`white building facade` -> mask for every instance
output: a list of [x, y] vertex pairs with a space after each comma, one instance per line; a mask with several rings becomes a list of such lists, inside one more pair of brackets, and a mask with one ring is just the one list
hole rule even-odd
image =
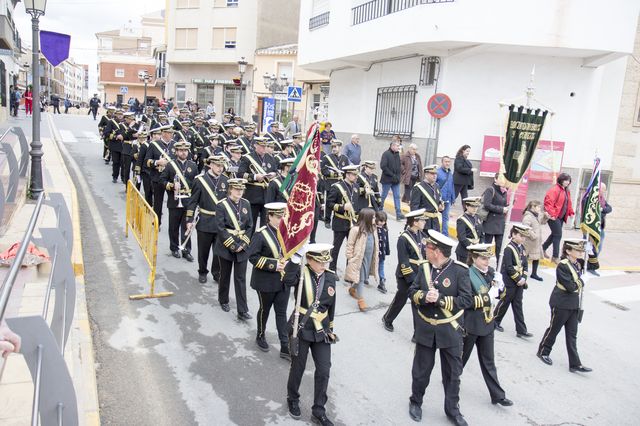
[[[500, 135], [507, 111], [499, 107], [500, 102], [524, 103], [523, 95], [535, 66], [535, 99], [556, 113], [545, 129], [542, 138], [565, 142], [564, 167], [579, 173], [579, 169], [591, 167], [595, 152], [602, 158], [604, 168], [611, 169], [616, 126], [628, 54], [632, 52], [640, 7], [640, 1], [614, 0], [605, 3], [597, 0], [546, 0], [534, 3], [505, 0], [468, 1], [458, 0], [309, 0], [301, 5], [299, 35], [299, 64], [304, 68], [330, 74], [330, 93], [329, 118], [335, 131], [344, 137], [359, 132], [370, 158], [378, 160], [393, 133], [418, 144], [420, 153], [432, 161], [444, 155], [454, 156], [460, 145], [472, 145], [471, 160], [481, 160], [484, 136]], [[439, 120], [431, 117], [427, 109], [427, 101], [434, 93], [444, 93], [451, 98], [452, 108], [448, 116]]]

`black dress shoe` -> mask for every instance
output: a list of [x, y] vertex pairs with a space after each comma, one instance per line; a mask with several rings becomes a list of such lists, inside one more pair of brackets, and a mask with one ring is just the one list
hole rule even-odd
[[228, 303], [226, 304], [221, 304], [221, 308], [224, 312], [228, 312], [230, 311], [230, 307]]
[[417, 421], [415, 422], [420, 422], [422, 418], [422, 411], [421, 407], [417, 404], [412, 402], [410, 402], [409, 409], [409, 414], [412, 420]]
[[417, 343], [416, 340], [415, 336], [412, 336], [411, 343], [415, 343], [413, 344]]
[[383, 316], [382, 320], [384, 327], [387, 331], [392, 332], [394, 331], [394, 327], [392, 323], [387, 321], [386, 320]]
[[464, 418], [462, 414], [458, 414], [454, 416], [451, 415], [447, 415], [447, 416], [451, 422], [457, 426], [468, 426], [468, 424]]
[[189, 262], [193, 262], [194, 260], [193, 256], [189, 253], [191, 252], [183, 251], [182, 253], [182, 257]]
[[242, 321], [246, 321], [252, 319], [252, 316], [247, 312], [237, 313], [237, 318]]
[[281, 348], [279, 356], [284, 359], [291, 361], [291, 357], [288, 345], [286, 344], [281, 344]]
[[381, 284], [377, 286], [378, 291], [382, 293], [382, 294], [386, 294], [387, 292], [387, 290], [385, 286], [381, 282]]
[[117, 183], [117, 179], [116, 178], [112, 178], [112, 183]]
[[176, 258], [181, 258], [181, 255], [179, 251], [172, 251], [172, 256]]
[[199, 274], [199, 278], [198, 279], [199, 283], [206, 283], [207, 281], [207, 274]]
[[270, 348], [264, 336], [260, 337], [257, 337], [256, 340], [256, 344], [262, 352], [269, 352]]
[[498, 324], [496, 322], [495, 324], [495, 330], [499, 331], [500, 332], [504, 332], [504, 328]]
[[535, 275], [531, 275], [530, 278], [534, 280], [541, 281], [543, 281], [543, 278], [539, 277], [541, 276]]
[[498, 404], [502, 406], [512, 406], [513, 404], [514, 403], [510, 400], [506, 398], [503, 398], [499, 400], [493, 400], [492, 403], [493, 404], [495, 405]]
[[324, 224], [325, 224], [325, 228], [330, 229], [331, 229], [331, 222], [329, 221], [325, 221]]
[[212, 275], [214, 282], [219, 283], [220, 277], [220, 275], [218, 274], [216, 275], [212, 274]]
[[289, 400], [287, 401], [288, 405], [289, 415], [294, 419], [300, 419], [301, 415], [301, 411], [299, 407], [299, 402], [297, 401]]
[[517, 337], [520, 338], [528, 338], [533, 337], [533, 334], [528, 332], [524, 332], [526, 333], [517, 333]]
[[571, 367], [570, 370], [570, 372], [576, 373], [574, 372], [580, 372], [585, 373], [594, 371], [591, 368], [587, 367], [580, 365], [582, 366], [575, 367]]
[[314, 414], [312, 414], [311, 419], [312, 423], [318, 424], [322, 426], [334, 426], [334, 423], [328, 419], [326, 415], [317, 416]]
[[537, 355], [545, 364], [549, 365], [553, 365], [553, 361], [551, 359], [548, 355], [543, 355], [539, 354]]

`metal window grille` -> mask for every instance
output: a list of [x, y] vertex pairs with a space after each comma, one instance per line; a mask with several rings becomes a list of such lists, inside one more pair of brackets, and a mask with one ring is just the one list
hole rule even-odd
[[456, 0], [373, 0], [352, 8], [352, 26], [366, 22], [403, 10], [413, 7], [426, 4], [443, 3], [453, 2]]
[[239, 2], [238, 0], [227, 0], [227, 7], [237, 7]]
[[439, 72], [440, 62], [440, 57], [423, 57], [421, 62], [420, 81], [420, 86], [433, 86], [437, 80]]
[[376, 106], [376, 110], [374, 126], [374, 136], [384, 136], [389, 137], [395, 135], [411, 137], [413, 132], [413, 123], [416, 91], [416, 85], [404, 85], [378, 88]]
[[232, 49], [236, 48], [236, 41], [226, 40], [224, 46], [228, 49]]
[[328, 25], [329, 23], [330, 12], [327, 12], [320, 14], [309, 19], [309, 30], [311, 30], [324, 26]]

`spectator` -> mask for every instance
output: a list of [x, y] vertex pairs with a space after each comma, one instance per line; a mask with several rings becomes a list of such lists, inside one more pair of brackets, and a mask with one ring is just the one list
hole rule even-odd
[[498, 180], [499, 174], [496, 172], [493, 185], [485, 190], [483, 194], [482, 201], [483, 207], [489, 212], [483, 223], [483, 228], [485, 235], [485, 243], [491, 243], [495, 240], [495, 248], [497, 263], [498, 265], [500, 257], [506, 218], [505, 217], [508, 211], [507, 193], [506, 188], [500, 184]]
[[380, 166], [382, 173], [380, 180], [382, 187], [381, 201], [384, 209], [385, 201], [390, 189], [392, 191], [397, 221], [405, 218], [401, 211], [400, 194], [400, 186], [401, 164], [399, 153], [399, 142], [393, 141], [390, 145], [389, 149], [383, 153], [380, 163]]
[[331, 141], [336, 138], [335, 132], [332, 129], [332, 124], [329, 122], [325, 122], [325, 129], [321, 132], [320, 136], [323, 148], [323, 151], [328, 155], [331, 151]]
[[471, 149], [469, 145], [463, 145], [457, 152], [454, 164], [454, 171], [453, 180], [455, 191], [454, 202], [460, 194], [462, 199], [467, 198], [468, 196], [468, 189], [473, 189], [474, 185], [474, 177], [473, 175], [476, 170], [468, 159]]
[[215, 107], [212, 101], [209, 101], [206, 107], [206, 113], [208, 116], [212, 116], [215, 115]]
[[72, 104], [68, 96], [67, 96], [64, 101], [64, 109], [65, 107], [64, 113], [67, 114], [68, 114], [68, 110], [72, 105]]
[[96, 120], [97, 112], [101, 102], [97, 94], [94, 94], [89, 103], [90, 111], [92, 113], [94, 121]]
[[17, 88], [14, 94], [14, 97], [12, 101], [14, 104], [14, 116], [18, 117], [18, 113], [21, 99], [22, 99], [22, 95], [18, 89]]
[[525, 252], [532, 263], [532, 266], [530, 278], [539, 281], [543, 280], [537, 273], [539, 264], [539, 260], [543, 257], [541, 225], [546, 224], [548, 219], [547, 213], [543, 212], [539, 201], [535, 200], [528, 203], [524, 211], [522, 223], [530, 227], [529, 233], [525, 237], [524, 244]]
[[60, 108], [59, 110], [60, 103], [60, 99], [58, 95], [54, 93], [51, 97], [51, 104], [53, 107], [53, 113], [56, 114], [60, 114]]
[[173, 98], [169, 98], [169, 99], [166, 105], [166, 111], [168, 112], [172, 111], [175, 105], [174, 100]]
[[348, 291], [351, 296], [357, 300], [358, 306], [360, 311], [365, 311], [367, 308], [363, 293], [365, 282], [368, 283], [369, 276], [377, 274], [379, 258], [378, 249], [379, 244], [377, 231], [375, 223], [375, 210], [366, 207], [359, 212], [358, 217], [357, 224], [350, 229], [347, 244], [346, 252], [347, 264], [345, 272], [345, 281], [352, 284]]
[[235, 117], [234, 109], [235, 108], [231, 107], [227, 110], [227, 114], [230, 114], [231, 118]]
[[401, 156], [404, 152], [404, 147], [403, 142], [399, 135], [393, 135], [391, 141], [393, 142], [397, 142], [399, 146], [399, 150], [398, 151], [400, 154]]
[[544, 209], [549, 217], [548, 223], [551, 233], [543, 245], [543, 250], [546, 251], [550, 245], [553, 245], [553, 254], [552, 261], [559, 264], [560, 244], [562, 238], [563, 224], [566, 223], [569, 217], [574, 216], [575, 213], [572, 207], [570, 192], [568, 188], [572, 181], [571, 176], [566, 173], [561, 173], [557, 179], [557, 183], [549, 189], [544, 198]]
[[174, 105], [170, 111], [168, 113], [168, 117], [172, 117], [175, 118], [179, 117], [180, 114], [179, 109], [177, 105]]
[[349, 143], [347, 143], [343, 151], [343, 155], [347, 157], [351, 165], [360, 165], [361, 159], [361, 152], [360, 139], [357, 134], [352, 134], [351, 138]]
[[284, 136], [288, 139], [292, 138], [292, 134], [298, 133], [302, 131], [301, 125], [299, 123], [299, 117], [298, 115], [294, 115], [292, 119], [287, 125], [285, 129], [285, 134]]
[[30, 84], [24, 94], [25, 102], [25, 109], [26, 115], [32, 115], [33, 109], [33, 96], [32, 87]]
[[448, 227], [449, 215], [450, 209], [456, 198], [453, 181], [453, 175], [451, 169], [451, 158], [447, 156], [442, 156], [441, 165], [437, 172], [437, 184], [440, 189], [441, 195], [441, 199], [444, 205], [444, 208], [442, 212], [442, 233], [447, 236], [449, 236]]
[[21, 344], [21, 339], [19, 335], [15, 334], [8, 326], [4, 320], [0, 325], [0, 354], [3, 358], [7, 357], [9, 353], [19, 353]]
[[417, 146], [415, 143], [411, 143], [406, 153], [402, 154], [401, 169], [401, 180], [404, 187], [404, 192], [402, 198], [403, 202], [409, 203], [411, 191], [414, 185], [423, 180], [423, 171], [422, 162], [420, 156], [417, 152]]
[[9, 89], [9, 99], [10, 115], [14, 115], [14, 106], [15, 108], [14, 101], [15, 95], [14, 86], [11, 85]]
[[378, 291], [384, 294], [387, 293], [384, 262], [386, 257], [391, 255], [387, 222], [387, 214], [382, 210], [376, 211], [376, 225], [378, 237], [378, 274], [379, 280]]

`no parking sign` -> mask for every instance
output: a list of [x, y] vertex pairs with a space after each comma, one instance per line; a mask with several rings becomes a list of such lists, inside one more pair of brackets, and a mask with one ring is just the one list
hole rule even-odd
[[435, 118], [440, 119], [446, 117], [450, 113], [452, 105], [451, 98], [450, 100], [449, 96], [443, 93], [436, 93], [428, 100], [427, 107], [429, 114]]

